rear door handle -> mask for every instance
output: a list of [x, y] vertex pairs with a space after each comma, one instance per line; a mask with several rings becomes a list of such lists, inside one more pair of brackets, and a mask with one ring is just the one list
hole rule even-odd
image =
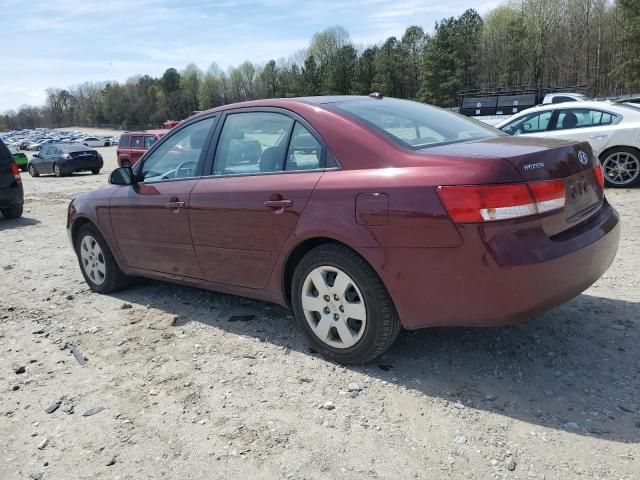
[[289, 208], [293, 206], [293, 201], [284, 199], [282, 200], [269, 200], [264, 202], [265, 207], [277, 210], [283, 210], [281, 209]]

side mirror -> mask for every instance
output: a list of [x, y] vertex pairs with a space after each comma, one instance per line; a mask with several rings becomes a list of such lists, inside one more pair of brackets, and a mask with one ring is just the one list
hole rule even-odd
[[34, 153], [32, 156], [32, 158], [39, 158], [40, 156], [40, 154], [38, 153]]
[[109, 183], [115, 185], [120, 185], [124, 186], [133, 185], [135, 182], [135, 178], [131, 167], [121, 167], [111, 172], [109, 179]]

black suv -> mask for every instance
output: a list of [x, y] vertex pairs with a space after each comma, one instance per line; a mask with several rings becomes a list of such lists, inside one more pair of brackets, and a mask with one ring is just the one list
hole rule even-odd
[[23, 212], [24, 194], [20, 173], [20, 169], [16, 163], [10, 151], [0, 138], [0, 211], [5, 218], [10, 219], [21, 217]]

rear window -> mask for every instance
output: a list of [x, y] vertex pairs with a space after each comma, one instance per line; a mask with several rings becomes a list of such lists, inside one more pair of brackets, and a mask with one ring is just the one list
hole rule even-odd
[[130, 136], [128, 135], [122, 135], [120, 138], [119, 142], [119, 146], [124, 147], [129, 147], [130, 143]]
[[393, 140], [409, 148], [418, 149], [443, 144], [497, 137], [504, 134], [489, 126], [463, 116], [421, 103], [403, 100], [386, 98], [381, 100], [372, 100], [366, 99], [334, 103], [336, 108], [361, 121], [373, 127]]
[[13, 162], [13, 157], [11, 153], [8, 148], [0, 138], [0, 165], [5, 165]]

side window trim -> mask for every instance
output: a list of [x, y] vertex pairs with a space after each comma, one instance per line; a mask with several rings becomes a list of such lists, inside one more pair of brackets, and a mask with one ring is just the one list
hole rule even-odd
[[199, 116], [191, 121], [186, 122], [175, 128], [169, 133], [157, 139], [150, 149], [146, 151], [138, 162], [134, 166], [133, 170], [135, 176], [140, 176], [147, 159], [151, 157], [155, 151], [159, 148], [169, 139], [184, 129], [195, 123], [209, 119], [213, 119], [213, 123], [208, 133], [198, 161], [198, 165], [194, 177], [188, 177], [176, 179], [166, 180], [166, 182], [187, 180], [202, 177], [205, 161], [208, 156], [211, 149], [212, 140], [214, 133], [217, 129], [220, 122], [220, 116], [218, 111], [207, 115]]

